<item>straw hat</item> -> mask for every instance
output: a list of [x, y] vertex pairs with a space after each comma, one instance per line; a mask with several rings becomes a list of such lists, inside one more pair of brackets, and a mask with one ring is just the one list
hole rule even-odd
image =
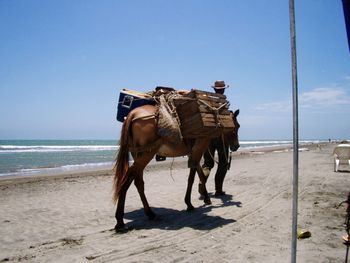
[[217, 89], [224, 89], [229, 87], [229, 85], [226, 86], [225, 81], [221, 80], [217, 80], [212, 87], [212, 88]]

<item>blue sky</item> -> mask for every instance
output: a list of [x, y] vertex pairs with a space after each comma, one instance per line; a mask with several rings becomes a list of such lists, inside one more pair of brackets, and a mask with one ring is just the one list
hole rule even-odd
[[[233, 109], [240, 108], [240, 139], [292, 139], [292, 121], [291, 96], [292, 92], [288, 0], [211, 0], [143, 1], [35, 0], [1, 0], [0, 5], [0, 139], [118, 139], [122, 125], [115, 120], [117, 101], [120, 89], [125, 88], [148, 92], [158, 85], [166, 85], [181, 89], [197, 88], [208, 91], [215, 80], [223, 78], [230, 86], [226, 93]], [[299, 91], [299, 126], [301, 139], [350, 138], [350, 56], [347, 41], [341, 0], [295, 0]]]

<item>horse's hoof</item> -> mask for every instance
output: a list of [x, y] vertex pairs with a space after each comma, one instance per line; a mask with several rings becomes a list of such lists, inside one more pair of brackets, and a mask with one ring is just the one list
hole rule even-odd
[[188, 205], [187, 208], [188, 213], [189, 212], [194, 210], [195, 209], [193, 205]]
[[205, 198], [204, 199], [204, 203], [207, 205], [213, 204], [212, 203], [209, 197]]
[[147, 215], [149, 219], [150, 220], [154, 220], [157, 216], [154, 212], [150, 211], [152, 212], [147, 213]]
[[205, 190], [204, 189], [203, 184], [199, 183], [198, 186], [198, 192], [201, 196], [205, 194]]
[[214, 195], [215, 195], [215, 197], [225, 196], [227, 194], [223, 191], [216, 191]]
[[131, 230], [133, 230], [129, 227], [128, 227], [124, 224], [120, 225], [116, 224], [115, 229], [114, 227], [115, 232], [120, 234], [125, 233]]

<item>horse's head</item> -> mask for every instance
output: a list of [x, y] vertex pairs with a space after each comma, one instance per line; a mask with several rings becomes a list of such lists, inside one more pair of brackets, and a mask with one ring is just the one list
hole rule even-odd
[[233, 131], [229, 132], [230, 133], [226, 134], [226, 139], [229, 145], [231, 151], [237, 151], [240, 146], [239, 141], [238, 135], [238, 131], [240, 127], [240, 125], [237, 120], [237, 116], [239, 115], [239, 109], [234, 112], [231, 111], [231, 115], [233, 120], [234, 126]]

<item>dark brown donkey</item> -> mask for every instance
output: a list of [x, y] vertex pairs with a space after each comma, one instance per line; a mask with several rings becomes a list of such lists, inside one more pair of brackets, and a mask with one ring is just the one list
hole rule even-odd
[[[120, 142], [120, 146], [116, 162], [114, 181], [114, 200], [117, 204], [116, 214], [115, 215], [117, 222], [115, 229], [117, 231], [123, 231], [127, 230], [123, 220], [126, 195], [128, 189], [133, 181], [140, 195], [144, 208], [145, 213], [150, 219], [154, 219], [156, 215], [150, 208], [144, 192], [143, 170], [156, 154], [168, 157], [174, 157], [188, 155], [190, 171], [185, 199], [187, 210], [195, 209], [191, 203], [191, 193], [196, 171], [203, 186], [202, 192], [204, 196], [204, 204], [211, 204], [211, 202], [205, 186], [205, 178], [200, 163], [201, 158], [208, 146], [211, 138], [201, 138], [188, 140], [184, 140], [178, 144], [171, 143], [157, 134], [156, 106], [146, 105], [137, 108], [131, 111], [124, 122], [122, 128]], [[238, 135], [239, 124], [237, 120], [239, 109], [232, 116], [235, 127], [230, 133], [224, 134], [225, 143], [229, 144], [232, 151], [235, 151], [239, 148]], [[134, 160], [133, 164], [129, 168], [129, 152], [131, 152]]]

